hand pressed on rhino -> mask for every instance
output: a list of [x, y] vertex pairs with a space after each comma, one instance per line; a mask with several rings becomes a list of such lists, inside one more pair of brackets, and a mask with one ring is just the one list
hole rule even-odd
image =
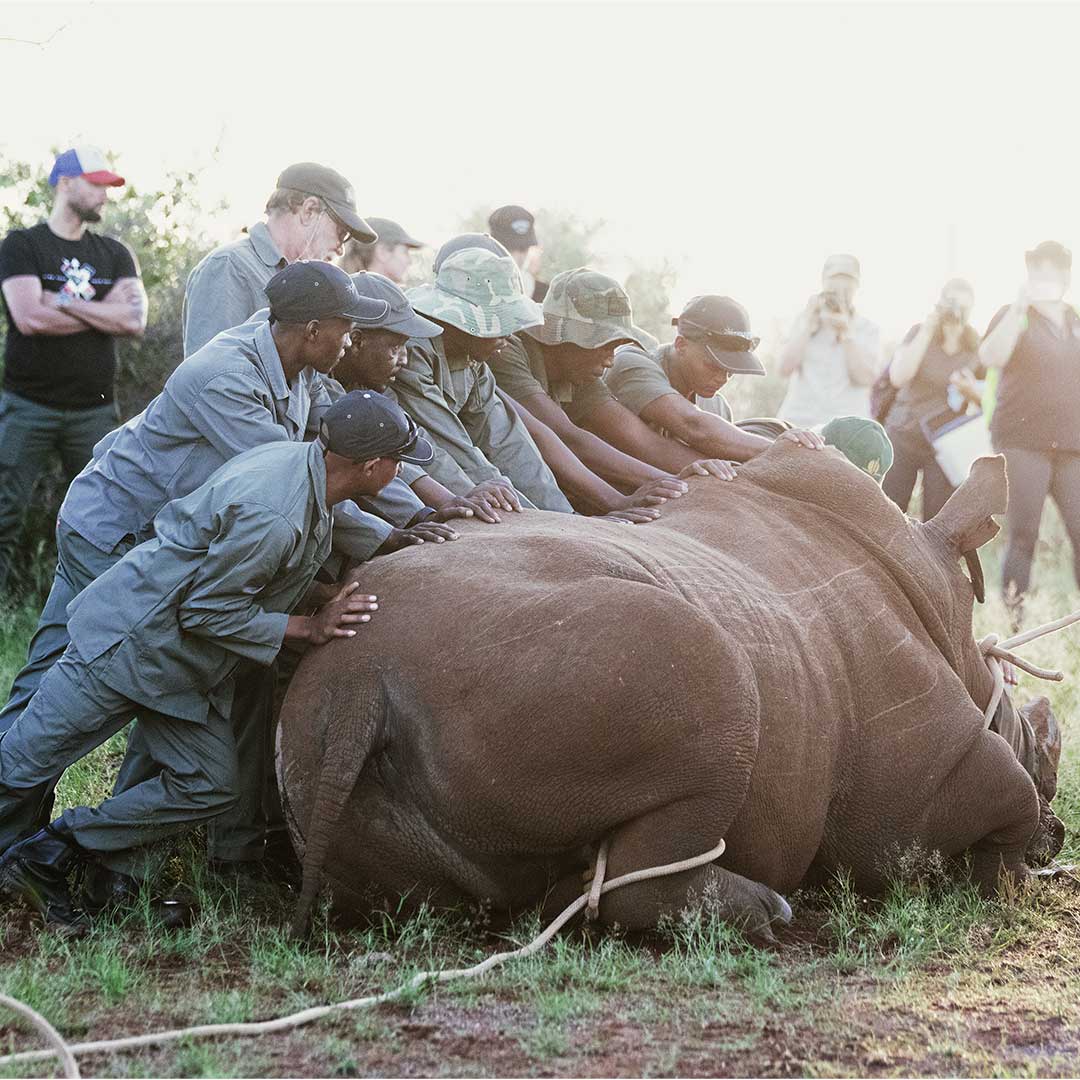
[[306, 866], [302, 911], [314, 896], [332, 844], [335, 859], [325, 869], [337, 911], [360, 915], [382, 900], [482, 901], [508, 913], [548, 899], [556, 907], [574, 897], [601, 841], [609, 841], [608, 877], [689, 858], [727, 842], [716, 864], [608, 892], [599, 903], [602, 922], [645, 928], [713, 890], [732, 919], [759, 932], [788, 913], [780, 894], [844, 871], [866, 893], [886, 887], [883, 852], [915, 846], [950, 857], [968, 853], [978, 887], [992, 893], [1002, 872], [1019, 881], [1061, 845], [1061, 830], [1051, 810], [1061, 738], [1045, 701], [995, 718], [999, 730], [987, 730], [983, 716], [995, 684], [972, 634], [972, 606], [982, 587], [976, 547], [990, 539], [1007, 501], [1003, 461], [985, 458], [931, 523], [910, 523], [872, 480], [830, 447], [813, 453], [782, 440], [740, 469], [737, 484], [698, 483], [663, 509], [663, 527], [612, 532], [588, 518], [541, 514], [516, 516], [481, 541], [472, 529], [454, 546], [453, 560], [422, 547], [406, 560], [378, 560], [365, 566], [365, 587], [396, 598], [355, 647], [311, 652], [297, 672], [281, 715], [279, 777], [292, 834]]

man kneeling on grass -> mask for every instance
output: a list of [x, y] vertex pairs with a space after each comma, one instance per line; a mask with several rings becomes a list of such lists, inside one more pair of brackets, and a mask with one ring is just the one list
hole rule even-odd
[[[69, 888], [68, 875], [82, 863], [95, 861], [130, 875], [141, 862], [142, 848], [226, 812], [237, 799], [235, 737], [229, 720], [234, 670], [243, 659], [270, 665], [286, 639], [319, 646], [337, 637], [352, 636], [378, 604], [351, 584], [311, 616], [294, 615], [331, 550], [332, 508], [343, 500], [376, 494], [397, 475], [400, 461], [427, 464], [433, 449], [395, 402], [368, 390], [346, 394], [323, 415], [319, 437], [312, 443], [270, 443], [237, 456], [190, 495], [167, 504], [155, 520], [155, 538], [133, 549], [80, 594], [70, 605], [70, 644], [14, 725], [0, 737], [0, 851], [0, 894], [26, 901], [53, 925], [78, 933], [89, 920]], [[53, 778], [135, 719], [158, 769], [97, 806], [69, 808], [43, 829], [17, 843]]]

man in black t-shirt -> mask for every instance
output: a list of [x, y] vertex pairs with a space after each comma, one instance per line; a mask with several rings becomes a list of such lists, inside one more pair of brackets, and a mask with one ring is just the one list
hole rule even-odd
[[94, 444], [117, 424], [114, 383], [117, 355], [115, 337], [140, 337], [146, 326], [147, 304], [135, 257], [123, 242], [88, 231], [87, 224], [99, 222], [109, 187], [124, 185], [124, 179], [109, 169], [105, 156], [94, 148], [78, 147], [59, 154], [48, 180], [57, 192], [49, 219], [31, 228], [12, 230], [0, 245], [0, 283], [7, 313], [3, 390], [0, 396], [0, 591], [6, 583], [11, 553], [36, 482], [52, 453], [59, 453], [68, 482], [88, 463]]

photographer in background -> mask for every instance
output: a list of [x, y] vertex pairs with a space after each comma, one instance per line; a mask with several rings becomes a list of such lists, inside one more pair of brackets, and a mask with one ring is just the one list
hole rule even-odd
[[778, 416], [798, 427], [813, 427], [841, 415], [870, 416], [869, 390], [880, 370], [879, 328], [854, 310], [854, 296], [860, 282], [860, 266], [855, 256], [838, 254], [827, 258], [822, 273], [822, 291], [810, 298], [804, 311], [796, 321], [780, 359], [781, 373], [791, 379]]
[[935, 516], [955, 489], [941, 470], [923, 424], [950, 409], [961, 413], [969, 402], [981, 405], [981, 393], [976, 381], [982, 376], [978, 356], [979, 336], [968, 322], [974, 301], [973, 289], [967, 281], [958, 278], [950, 280], [943, 288], [938, 302], [922, 323], [912, 327], [894, 354], [887, 376], [897, 392], [885, 419], [885, 427], [894, 448], [894, 463], [883, 483], [884, 492], [906, 512], [920, 470], [923, 477], [922, 518], [925, 522]]
[[1006, 456], [1009, 486], [1006, 553], [1003, 565], [1003, 587], [1007, 602], [1018, 603], [1029, 586], [1032, 559], [1038, 538], [1041, 513], [1048, 494], [1055, 500], [1072, 545], [1076, 578], [1080, 584], [1080, 342], [1080, 317], [1063, 299], [1071, 281], [1071, 254], [1061, 243], [1046, 241], [1026, 253], [1027, 278], [1015, 301], [995, 314], [978, 351], [984, 365], [1001, 370], [991, 428], [994, 448]]

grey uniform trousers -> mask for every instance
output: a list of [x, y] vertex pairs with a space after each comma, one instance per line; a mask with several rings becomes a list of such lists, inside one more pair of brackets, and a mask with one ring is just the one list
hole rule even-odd
[[4, 588], [8, 574], [10, 553], [16, 544], [23, 519], [37, 481], [53, 454], [59, 455], [66, 481], [70, 483], [90, 459], [94, 445], [118, 423], [115, 405], [102, 405], [84, 409], [62, 409], [39, 404], [7, 391], [0, 395], [0, 591]]
[[[273, 775], [271, 718], [274, 678], [272, 670], [252, 664], [240, 664], [231, 715], [240, 762], [238, 773], [238, 800], [225, 816], [207, 827], [210, 856], [224, 860], [255, 859], [261, 855], [267, 820], [277, 822], [281, 816]], [[0, 735], [12, 727], [24, 712], [48, 671], [61, 659], [70, 642], [67, 630], [67, 606], [78, 594], [145, 537], [127, 536], [107, 555], [59, 519], [56, 536], [58, 559], [54, 581], [29, 647], [27, 661], [13, 683], [8, 702], [0, 714]], [[144, 733], [137, 725], [129, 737], [129, 748], [118, 777], [115, 793], [143, 782], [157, 771], [156, 757], [144, 739]], [[50, 820], [57, 774], [42, 795], [36, 818], [26, 821], [27, 836]]]
[[235, 803], [237, 751], [230, 721], [211, 707], [205, 724], [170, 717], [139, 705], [107, 686], [98, 674], [107, 667], [113, 650], [87, 664], [72, 645], [45, 676], [36, 695], [15, 723], [0, 736], [0, 851], [32, 831], [56, 777], [134, 719], [157, 765], [156, 772], [110, 797], [96, 808], [82, 806], [66, 809], [61, 816], [79, 846], [99, 854], [106, 867], [137, 876], [144, 867], [143, 846], [171, 837], [226, 811]]

